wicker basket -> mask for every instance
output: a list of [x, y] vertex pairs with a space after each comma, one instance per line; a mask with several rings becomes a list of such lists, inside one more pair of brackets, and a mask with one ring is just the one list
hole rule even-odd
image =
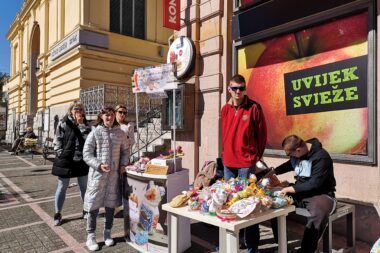
[[168, 168], [168, 166], [162, 166], [158, 165], [146, 164], [145, 167], [145, 173], [150, 174], [163, 175], [167, 175], [169, 171]]

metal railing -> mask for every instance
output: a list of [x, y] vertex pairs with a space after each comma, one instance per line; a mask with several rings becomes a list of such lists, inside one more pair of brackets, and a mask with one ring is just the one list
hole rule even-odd
[[[136, 106], [135, 99], [135, 95], [132, 91], [132, 86], [122, 86], [103, 84], [101, 85], [95, 86], [80, 90], [80, 99], [86, 107], [86, 114], [90, 116], [93, 115], [97, 115], [101, 108], [105, 105], [109, 105], [114, 106], [121, 103], [126, 105], [128, 114], [130, 117], [135, 116]], [[139, 93], [138, 96], [138, 104], [139, 118], [141, 114], [143, 118], [146, 114], [152, 107], [156, 107], [161, 105], [162, 101], [155, 99], [151, 99], [144, 93]]]
[[[80, 95], [81, 102], [86, 106], [86, 115], [91, 116], [96, 116], [100, 110], [105, 105], [109, 105], [114, 106], [119, 103], [127, 105], [127, 120], [133, 122], [136, 118], [136, 110], [135, 95], [132, 91], [131, 86], [120, 86], [104, 84], [95, 86], [84, 89], [81, 90]], [[135, 131], [139, 131], [139, 134], [135, 137], [139, 136], [139, 150], [137, 147], [137, 139], [135, 145], [132, 146], [131, 156], [136, 156], [138, 151], [147, 152], [150, 145], [169, 131], [163, 131], [161, 125], [161, 117], [162, 99], [151, 99], [144, 93], [138, 93], [138, 113], [139, 123], [138, 123]]]
[[137, 139], [135, 145], [133, 145], [131, 152], [131, 156], [132, 158], [137, 156], [138, 151], [143, 152], [149, 152], [149, 147], [160, 138], [167, 133], [170, 133], [170, 131], [163, 131], [161, 125], [161, 106], [159, 107], [151, 108], [151, 110], [147, 112], [143, 120], [139, 122], [137, 129], [139, 132], [138, 137], [139, 149], [137, 146]]

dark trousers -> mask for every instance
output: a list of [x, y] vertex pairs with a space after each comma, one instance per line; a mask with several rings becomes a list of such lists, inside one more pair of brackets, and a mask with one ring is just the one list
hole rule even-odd
[[18, 146], [22, 140], [24, 138], [17, 138], [13, 143], [10, 151], [13, 152], [15, 152]]
[[[97, 217], [99, 212], [99, 208], [95, 210], [89, 211], [88, 217], [87, 220], [87, 227], [86, 229], [88, 234], [94, 234], [96, 230]], [[108, 230], [112, 229], [113, 225], [114, 216], [114, 212], [115, 208], [111, 208], [105, 207], [104, 227], [104, 229], [108, 229]]]
[[[314, 253], [318, 246], [318, 242], [322, 235], [327, 224], [329, 215], [334, 211], [335, 203], [334, 199], [327, 195], [319, 195], [304, 199], [295, 206], [305, 208], [310, 212], [311, 216], [307, 218], [307, 223], [304, 232], [303, 238], [301, 243], [301, 247], [298, 252], [305, 253]], [[277, 219], [272, 219], [271, 223], [275, 241], [278, 242], [278, 238]]]
[[258, 249], [260, 238], [259, 225], [257, 224], [251, 226], [246, 228], [244, 231], [244, 237], [245, 243], [247, 247], [247, 253], [255, 253], [259, 250]]

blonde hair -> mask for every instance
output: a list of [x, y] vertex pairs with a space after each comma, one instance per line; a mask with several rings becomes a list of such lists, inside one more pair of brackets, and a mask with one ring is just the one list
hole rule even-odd
[[74, 101], [70, 104], [70, 105], [68, 109], [68, 114], [72, 116], [71, 112], [74, 107], [80, 107], [82, 110], [84, 116], [85, 114], [85, 107], [83, 103], [81, 103], [81, 101], [76, 100]]

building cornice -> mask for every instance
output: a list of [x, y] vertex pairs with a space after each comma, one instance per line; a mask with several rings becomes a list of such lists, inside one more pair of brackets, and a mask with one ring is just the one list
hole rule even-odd
[[22, 27], [24, 22], [31, 16], [31, 9], [37, 6], [42, 2], [40, 1], [44, 2], [47, 0], [24, 0], [23, 4], [20, 11], [17, 13], [15, 18], [11, 24], [6, 36], [8, 40], [12, 40], [17, 34], [17, 31]]

